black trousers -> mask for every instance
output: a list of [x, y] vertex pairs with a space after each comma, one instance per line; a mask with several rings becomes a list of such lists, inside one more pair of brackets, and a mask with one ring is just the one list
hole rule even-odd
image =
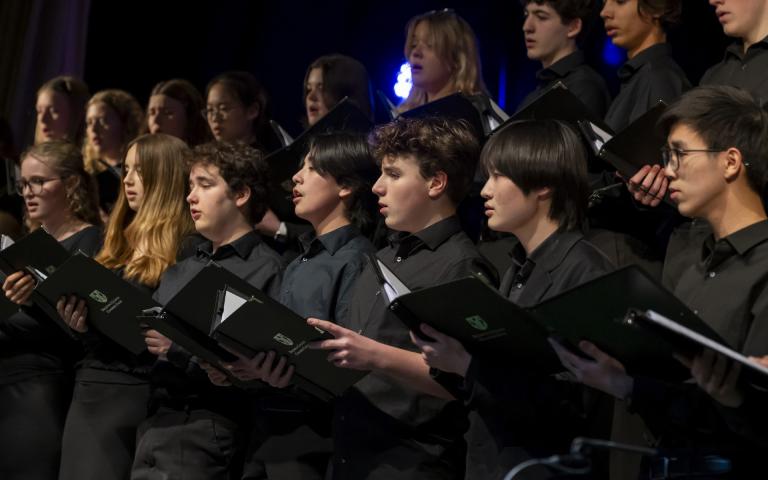
[[56, 480], [58, 476], [61, 448], [61, 439], [72, 390], [72, 379], [70, 375], [58, 374], [51, 374], [27, 379], [12, 384], [0, 385], [0, 477], [4, 480]]
[[60, 480], [81, 480], [86, 479], [113, 480], [125, 480], [129, 478], [134, 455], [138, 425], [146, 418], [149, 393], [148, 383], [106, 383], [77, 380], [65, 426], [62, 445], [62, 456], [60, 472]]
[[177, 410], [162, 406], [158, 411], [140, 425], [136, 456], [133, 464], [131, 480], [142, 480], [182, 479], [187, 480], [227, 480], [239, 478], [240, 465], [236, 463], [238, 456], [238, 425], [230, 419], [204, 409]]

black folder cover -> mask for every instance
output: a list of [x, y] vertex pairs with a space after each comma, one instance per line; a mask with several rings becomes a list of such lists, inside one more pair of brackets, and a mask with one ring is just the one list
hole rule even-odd
[[724, 343], [718, 334], [676, 297], [636, 266], [629, 266], [593, 280], [547, 300], [530, 309], [553, 334], [560, 337], [575, 350], [579, 340], [589, 340], [610, 355], [622, 362], [630, 375], [640, 375], [676, 381], [689, 377], [688, 371], [672, 356], [675, 350], [673, 345], [658, 335], [637, 325], [627, 314], [632, 309], [653, 310], [709, 338]]
[[26, 270], [31, 273], [39, 280], [52, 273], [71, 256], [69, 252], [56, 240], [40, 227], [0, 252], [0, 268], [7, 276], [21, 270]]
[[116, 274], [80, 252], [73, 255], [45, 280], [38, 285], [36, 289], [54, 309], [59, 298], [66, 295], [75, 295], [85, 300], [88, 308], [88, 324], [137, 356], [146, 349], [144, 340], [139, 323], [135, 318], [145, 309], [159, 305], [149, 295], [130, 284]]
[[657, 128], [657, 122], [666, 109], [666, 103], [660, 102], [598, 148], [594, 140], [599, 140], [591, 126], [588, 122], [584, 121], [579, 122], [579, 126], [590, 141], [589, 143], [598, 157], [608, 162], [624, 177], [629, 178], [645, 165], [661, 164], [661, 148], [665, 143], [665, 139]]
[[505, 298], [479, 278], [468, 277], [430, 288], [414, 291], [399, 297], [390, 304], [390, 308], [416, 335], [420, 333], [419, 324], [425, 323], [461, 342], [469, 353], [494, 357], [503, 363], [516, 363], [523, 362], [534, 370], [547, 374], [562, 371], [563, 367], [547, 340], [549, 333], [530, 313]]
[[478, 139], [482, 141], [485, 137], [484, 133], [483, 122], [480, 112], [475, 106], [470, 98], [461, 93], [456, 93], [425, 104], [407, 111], [400, 114], [401, 118], [421, 118], [440, 117], [466, 121], [474, 131]]
[[592, 123], [612, 135], [613, 131], [598, 115], [593, 112], [561, 82], [557, 82], [545, 92], [531, 103], [513, 115], [497, 129], [497, 131], [512, 122], [523, 120], [559, 120], [571, 124], [576, 129], [580, 121], [587, 121]]
[[345, 97], [324, 116], [313, 125], [303, 132], [288, 145], [270, 154], [266, 158], [270, 168], [270, 177], [275, 187], [290, 191], [290, 188], [286, 189], [284, 184], [289, 181], [298, 170], [308, 149], [310, 139], [317, 135], [337, 131], [341, 131], [365, 134], [371, 130], [373, 123], [352, 101]]
[[[328, 399], [338, 396], [365, 376], [367, 372], [336, 367], [327, 361], [328, 352], [323, 350], [314, 350], [307, 348], [310, 342], [334, 337], [329, 334], [307, 324], [305, 319], [259, 290], [252, 287], [245, 291], [236, 289], [227, 284], [221, 291], [219, 296], [218, 315], [212, 334], [220, 343], [245, 356], [251, 357], [259, 352], [274, 351], [277, 355], [285, 356], [290, 364], [294, 365], [293, 381], [297, 386], [322, 399]], [[244, 303], [226, 318], [222, 317], [223, 303], [235, 298]]]

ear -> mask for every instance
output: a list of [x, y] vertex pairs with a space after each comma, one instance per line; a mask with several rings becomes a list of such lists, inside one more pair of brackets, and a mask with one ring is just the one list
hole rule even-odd
[[577, 18], [570, 21], [568, 25], [567, 38], [571, 40], [575, 40], [582, 30], [583, 26], [582, 19]]
[[443, 171], [438, 171], [431, 177], [427, 180], [428, 194], [431, 199], [436, 199], [445, 193], [448, 185], [448, 178], [447, 174]]
[[540, 200], [546, 200], [551, 199], [552, 195], [552, 189], [549, 187], [543, 187], [545, 188], [537, 189], [530, 193], [532, 193]]
[[248, 120], [254, 120], [259, 117], [260, 113], [260, 107], [258, 103], [259, 102], [255, 102], [248, 107], [247, 106], [246, 112], [246, 116]]
[[343, 201], [348, 199], [352, 194], [352, 189], [351, 189], [347, 187], [341, 187], [338, 193], [339, 198]]
[[240, 189], [234, 192], [234, 197], [235, 203], [238, 208], [242, 208], [247, 205], [250, 199], [251, 193], [250, 187], [245, 186]]
[[725, 180], [730, 182], [736, 179], [741, 171], [745, 168], [744, 160], [741, 151], [736, 148], [732, 147], [724, 152], [724, 172], [723, 172]]

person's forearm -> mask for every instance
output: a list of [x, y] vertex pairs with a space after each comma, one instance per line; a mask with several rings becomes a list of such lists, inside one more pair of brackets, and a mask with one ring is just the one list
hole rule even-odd
[[415, 390], [443, 399], [454, 400], [453, 396], [430, 376], [429, 369], [420, 354], [391, 346], [381, 344], [380, 350], [375, 361], [375, 371], [387, 376]]

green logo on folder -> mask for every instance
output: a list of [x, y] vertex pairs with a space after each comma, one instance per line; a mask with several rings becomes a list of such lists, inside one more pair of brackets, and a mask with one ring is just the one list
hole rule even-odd
[[484, 331], [488, 329], [488, 325], [484, 319], [478, 315], [474, 315], [466, 318], [465, 320], [469, 325], [478, 330]]
[[90, 298], [97, 302], [102, 304], [107, 303], [108, 299], [106, 295], [98, 290], [93, 290], [89, 295]]
[[273, 339], [282, 344], [290, 347], [295, 343], [288, 337], [280, 333], [277, 333], [273, 338]]

